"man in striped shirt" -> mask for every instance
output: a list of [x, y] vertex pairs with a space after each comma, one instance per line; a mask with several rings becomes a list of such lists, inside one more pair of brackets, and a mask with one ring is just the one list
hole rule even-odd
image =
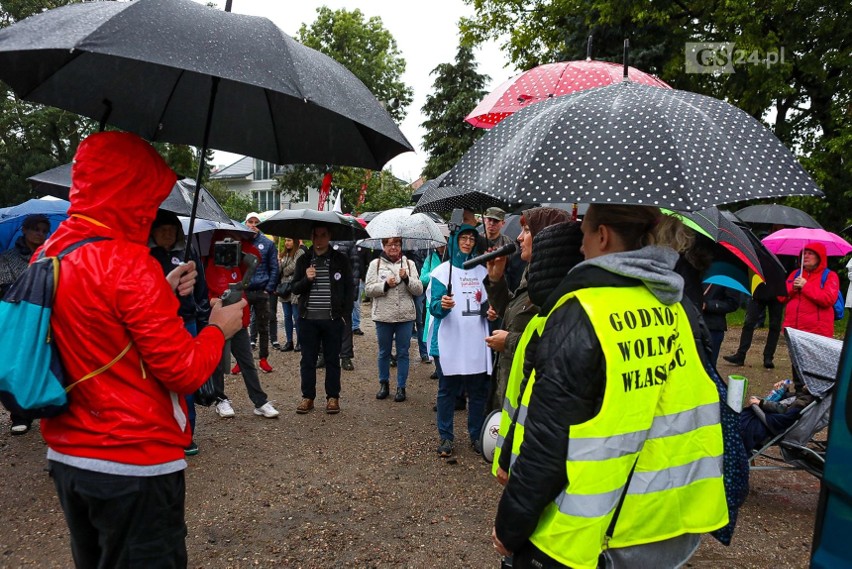
[[317, 223], [312, 230], [313, 245], [309, 252], [297, 260], [291, 291], [299, 296], [300, 342], [302, 347], [300, 368], [302, 400], [295, 411], [301, 415], [313, 410], [316, 396], [316, 361], [320, 345], [322, 346], [326, 366], [325, 371], [326, 413], [331, 414], [339, 413], [340, 381], [340, 353], [344, 327], [350, 325], [354, 292], [349, 261], [345, 255], [329, 247], [331, 235], [328, 225]]

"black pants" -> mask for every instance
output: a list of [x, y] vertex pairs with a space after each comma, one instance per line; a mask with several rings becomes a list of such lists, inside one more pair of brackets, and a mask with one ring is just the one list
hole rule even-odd
[[259, 337], [259, 357], [262, 359], [268, 358], [269, 354], [269, 296], [265, 291], [259, 290], [257, 291], [246, 291], [246, 298], [249, 305], [254, 311], [256, 325]]
[[185, 539], [187, 532], [184, 515], [185, 501], [184, 471], [160, 476], [146, 477], [123, 476], [87, 471], [50, 460], [49, 467], [70, 532], [73, 559], [77, 568], [96, 569], [144, 567], [153, 569], [182, 568], [188, 566]]
[[763, 320], [764, 312], [768, 310], [769, 318], [767, 338], [763, 353], [764, 361], [772, 361], [779, 341], [783, 316], [784, 305], [776, 300], [766, 301], [756, 300], [752, 298], [748, 303], [738, 349], [736, 355], [744, 359], [751, 345], [755, 328]]
[[312, 320], [300, 316], [299, 335], [302, 348], [300, 366], [301, 388], [303, 398], [316, 399], [316, 362], [320, 345], [322, 345], [325, 362], [325, 390], [326, 398], [339, 398], [341, 389], [340, 378], [341, 371], [340, 364], [341, 343], [344, 325], [350, 326], [341, 319]]

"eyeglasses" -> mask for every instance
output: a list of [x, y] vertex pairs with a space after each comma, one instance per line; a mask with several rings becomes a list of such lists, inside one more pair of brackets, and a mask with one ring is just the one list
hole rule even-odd
[[463, 235], [458, 238], [459, 243], [464, 241], [469, 242], [474, 242], [476, 241], [476, 237], [471, 235]]

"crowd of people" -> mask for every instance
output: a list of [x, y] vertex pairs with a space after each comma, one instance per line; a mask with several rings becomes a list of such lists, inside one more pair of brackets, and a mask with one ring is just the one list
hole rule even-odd
[[[0, 257], [0, 287], [15, 281], [40, 247], [49, 256], [91, 236], [101, 238], [69, 254], [62, 264], [53, 317], [55, 341], [69, 376], [100, 375], [78, 387], [66, 413], [41, 421], [50, 469], [71, 535], [72, 552], [77, 566], [132, 566], [139, 554], [168, 566], [185, 566], [184, 457], [196, 454], [193, 394], [206, 382], [213, 387], [216, 414], [225, 420], [238, 414], [225, 391], [225, 374], [241, 374], [255, 415], [271, 419], [280, 415], [261, 386], [259, 373], [271, 373], [270, 349], [299, 354], [300, 399], [294, 412], [305, 415], [316, 409], [318, 369], [324, 372], [325, 413], [341, 413], [341, 372], [354, 369], [353, 335], [360, 334], [360, 304], [368, 298], [375, 328], [377, 400], [391, 399], [391, 370], [395, 368], [394, 403], [406, 402], [412, 342], [422, 363], [435, 363], [436, 455], [451, 461], [456, 451], [454, 411], [465, 406], [470, 448], [481, 454], [481, 430], [488, 411], [502, 414], [493, 472], [503, 489], [492, 534], [495, 549], [518, 567], [679, 566], [694, 553], [702, 534], [719, 530], [736, 520], [727, 477], [730, 457], [716, 363], [727, 314], [738, 306], [725, 289], [702, 286], [696, 276], [707, 266], [707, 254], [679, 221], [650, 206], [591, 205], [581, 223], [561, 209], [541, 207], [522, 212], [518, 256], [466, 263], [513, 240], [501, 233], [506, 213], [497, 207], [486, 210], [481, 229], [470, 211], [442, 246], [424, 251], [406, 250], [404, 235], [381, 239], [381, 251], [360, 250], [354, 242], [332, 241], [332, 227], [316, 222], [308, 244], [287, 235], [271, 240], [257, 229], [261, 217], [252, 211], [244, 220], [254, 235], [246, 239], [227, 231], [213, 236], [210, 251], [195, 251], [175, 214], [157, 209], [176, 177], [149, 144], [128, 133], [107, 132], [91, 135], [80, 146], [73, 165], [70, 216], [46, 241], [51, 226], [43, 216], [27, 217], [14, 248]], [[826, 249], [817, 242], [804, 247], [801, 266], [788, 278], [784, 325], [831, 336], [839, 279], [826, 268]], [[224, 264], [212, 248], [231, 239], [240, 254]], [[27, 433], [29, 420], [12, 416], [12, 434]], [[224, 305], [220, 299], [228, 291], [239, 290], [240, 300]], [[746, 354], [742, 347], [730, 360], [740, 365]], [[763, 364], [770, 368], [776, 336]]]

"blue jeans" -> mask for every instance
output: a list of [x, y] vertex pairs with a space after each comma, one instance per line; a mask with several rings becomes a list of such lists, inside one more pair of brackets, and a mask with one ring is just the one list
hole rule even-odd
[[409, 349], [413, 324], [413, 320], [399, 323], [375, 322], [378, 345], [378, 370], [380, 383], [388, 383], [390, 375], [390, 357], [395, 337], [396, 343], [397, 375], [397, 387], [405, 389], [409, 370]]
[[437, 425], [440, 439], [454, 440], [454, 417], [455, 403], [460, 385], [463, 386], [468, 395], [468, 431], [471, 441], [475, 441], [479, 438], [484, 419], [484, 414], [489, 384], [489, 379], [487, 373], [464, 375], [444, 376], [439, 357], [434, 357], [439, 380], [437, 402]]
[[283, 314], [284, 320], [284, 325], [287, 342], [293, 342], [293, 331], [296, 330], [298, 336], [299, 317], [298, 306], [297, 304], [282, 301]]
[[360, 328], [361, 318], [361, 310], [360, 306], [361, 302], [364, 292], [364, 282], [359, 280], [359, 291], [356, 299], [353, 305], [352, 318], [351, 329], [355, 330]]

